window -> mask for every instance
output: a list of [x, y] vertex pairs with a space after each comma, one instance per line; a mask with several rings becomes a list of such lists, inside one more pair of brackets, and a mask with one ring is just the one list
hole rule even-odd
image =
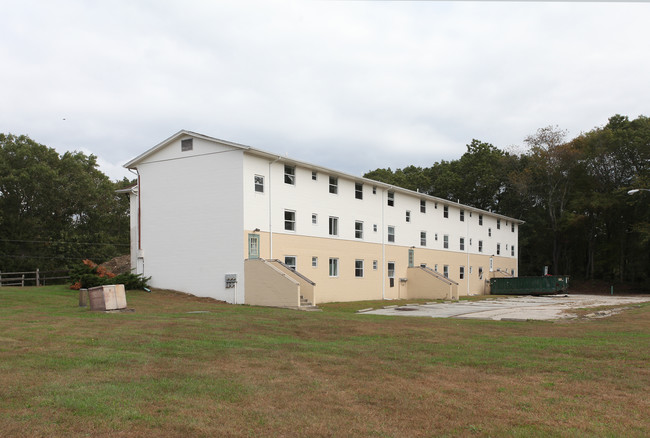
[[414, 249], [412, 248], [411, 247], [408, 251], [408, 266], [409, 268], [413, 268], [414, 266]]
[[465, 217], [465, 213], [464, 210], [461, 209], [460, 212], [460, 221], [463, 222], [464, 222]]
[[501, 222], [500, 219], [497, 219], [497, 229], [500, 229]]
[[373, 260], [372, 266], [375, 271], [378, 269], [378, 262], [377, 260]]
[[484, 241], [480, 240], [478, 242], [478, 252], [481, 253], [483, 252], [483, 242]]
[[295, 167], [287, 165], [285, 165], [284, 168], [284, 181], [286, 184], [295, 185]]
[[424, 200], [420, 200], [420, 212], [422, 213], [426, 213], [426, 201]]
[[355, 277], [358, 278], [362, 278], [364, 275], [364, 260], [355, 260]]
[[459, 279], [464, 279], [465, 273], [465, 268], [464, 266], [460, 266], [459, 273]]
[[500, 243], [497, 243], [496, 252], [497, 255], [500, 255]]
[[411, 212], [407, 210], [405, 214], [405, 219], [407, 223], [409, 223], [411, 218]]
[[378, 230], [377, 224], [373, 224], [373, 232], [377, 232]]
[[435, 233], [434, 236], [434, 240], [437, 241], [438, 241], [438, 233]]
[[513, 221], [511, 224], [511, 230], [514, 234], [515, 230], [515, 224]]
[[373, 195], [376, 195], [377, 189], [377, 187], [375, 186], [373, 186], [372, 191]]
[[448, 249], [449, 247], [449, 237], [448, 235], [444, 235], [443, 238], [443, 248]]
[[189, 139], [185, 139], [181, 141], [181, 151], [184, 152], [193, 150], [193, 139], [191, 138]]
[[449, 267], [448, 265], [444, 265], [443, 268], [443, 274], [445, 278], [449, 278]]
[[288, 266], [290, 268], [294, 270], [296, 270], [296, 257], [294, 256], [285, 256], [285, 259], [284, 264]]
[[339, 259], [337, 258], [330, 258], [329, 261], [329, 276], [332, 277], [338, 277], [338, 270], [339, 272], [338, 265]]
[[448, 218], [449, 216], [449, 212], [448, 207], [446, 204], [443, 209], [443, 216], [444, 218]]
[[337, 194], [338, 192], [338, 178], [336, 177], [330, 176], [329, 179], [329, 193], [333, 194]]
[[359, 239], [363, 239], [363, 222], [361, 221], [356, 221], [355, 224], [355, 238]]
[[484, 268], [480, 267], [478, 269], [478, 278], [482, 280], [483, 278], [483, 269]]
[[434, 204], [434, 209], [437, 209], [438, 208], [438, 204], [436, 201]]
[[387, 197], [388, 195], [387, 201], [387, 205], [392, 207], [393, 205], [394, 207], [394, 192], [389, 191]]
[[464, 251], [465, 247], [465, 241], [464, 237], [462, 237], [460, 238], [459, 247], [461, 251]]
[[314, 213], [312, 213], [312, 224], [317, 225], [318, 221], [318, 215]]
[[488, 237], [491, 237], [491, 228], [488, 228]]
[[478, 223], [481, 227], [483, 224], [483, 215], [481, 214], [480, 213], [478, 219]]
[[395, 242], [395, 227], [393, 226], [388, 226], [388, 242]]
[[393, 262], [388, 262], [387, 267], [387, 273], [389, 278], [394, 278], [395, 274], [395, 263]]
[[316, 171], [312, 171], [312, 180], [316, 181], [317, 179], [317, 173]]
[[312, 256], [312, 261], [311, 263], [313, 268], [317, 268], [318, 266], [318, 257], [316, 256]]
[[264, 176], [259, 175], [255, 175], [254, 178], [254, 184], [255, 192], [263, 193], [264, 191]]
[[358, 199], [363, 199], [363, 184], [359, 183], [355, 183], [355, 198]]
[[422, 246], [426, 246], [426, 238], [427, 236], [425, 231], [421, 231], [420, 234], [420, 245]]
[[287, 210], [285, 210], [284, 215], [284, 229], [288, 231], [295, 231], [296, 219], [296, 215], [295, 211]]
[[515, 257], [513, 256], [515, 256], [515, 247], [513, 244], [511, 247], [511, 256]]
[[336, 236], [338, 236], [338, 218], [336, 217], [329, 217], [329, 235]]
[[434, 267], [434, 271], [437, 272], [438, 272], [438, 264], [435, 264]]

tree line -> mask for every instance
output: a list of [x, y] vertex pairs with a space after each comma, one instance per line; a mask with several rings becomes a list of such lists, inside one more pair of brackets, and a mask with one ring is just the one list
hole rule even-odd
[[127, 194], [116, 194], [116, 190], [129, 186], [133, 182], [126, 179], [114, 183], [99, 170], [95, 156], [77, 152], [66, 152], [61, 155], [54, 149], [38, 143], [24, 135], [0, 134], [0, 271], [4, 272], [33, 270], [37, 267], [43, 270], [64, 269], [78, 264], [84, 259], [91, 259], [100, 263], [115, 256], [129, 253], [129, 202]]
[[505, 151], [485, 142], [473, 139], [466, 151], [458, 160], [436, 162], [429, 168], [410, 166], [403, 169], [378, 169], [365, 173], [366, 177], [523, 220], [519, 235], [519, 275], [540, 275], [544, 266], [548, 266], [551, 273], [571, 276], [576, 279], [645, 282], [650, 275], [650, 192], [643, 191], [627, 194], [631, 189], [650, 189], [650, 118], [642, 116], [630, 121], [627, 116], [615, 115], [604, 125], [569, 140], [566, 132], [555, 126], [544, 127], [524, 139], [523, 152]]

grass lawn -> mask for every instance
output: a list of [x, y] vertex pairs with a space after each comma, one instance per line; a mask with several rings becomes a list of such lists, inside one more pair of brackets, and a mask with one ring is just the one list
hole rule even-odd
[[650, 305], [635, 306], [610, 318], [568, 322], [510, 322], [359, 315], [351, 310], [370, 306], [366, 303], [329, 304], [320, 313], [224, 304], [166, 291], [128, 291], [127, 302], [134, 312], [109, 313], [93, 312], [78, 307], [78, 294], [59, 285], [39, 288], [0, 288], [0, 436], [54, 436], [338, 436], [404, 437], [421, 436], [489, 436], [496, 437], [595, 436], [647, 437], [650, 433]]

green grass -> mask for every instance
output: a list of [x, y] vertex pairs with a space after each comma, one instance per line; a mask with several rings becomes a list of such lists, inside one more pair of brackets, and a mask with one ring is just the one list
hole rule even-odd
[[2, 436], [457, 436], [545, 437], [550, 436], [647, 436], [650, 429], [648, 391], [650, 384], [650, 305], [637, 306], [609, 318], [568, 322], [511, 322], [399, 317], [354, 314], [357, 309], [395, 304], [391, 301], [325, 304], [321, 313], [246, 306], [235, 306], [166, 291], [128, 291], [129, 312], [112, 313], [92, 312], [77, 306], [77, 293], [58, 286], [35, 288], [0, 288], [0, 429]]

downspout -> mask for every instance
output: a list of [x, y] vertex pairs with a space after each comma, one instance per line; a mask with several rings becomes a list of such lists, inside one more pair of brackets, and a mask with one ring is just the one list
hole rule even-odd
[[384, 195], [387, 189], [382, 189], [381, 206], [381, 232], [382, 262], [382, 300], [386, 299], [386, 278], [387, 272], [386, 274], [387, 265], [386, 267], [385, 244], [385, 209], [386, 207]]
[[467, 215], [466, 220], [466, 239], [465, 246], [466, 244], [467, 261], [467, 265], [465, 274], [467, 285], [467, 294], [469, 297], [470, 291], [470, 278], [471, 280], [470, 271], [470, 256], [469, 249], [471, 241], [469, 237], [469, 221], [470, 215]]
[[138, 199], [138, 216], [137, 220], [138, 238], [138, 250], [142, 250], [141, 241], [141, 186], [140, 175], [138, 169], [136, 168], [135, 172], [131, 169], [127, 169], [133, 173], [137, 176]]
[[273, 259], [273, 239], [272, 216], [272, 181], [271, 166], [281, 159], [279, 155], [273, 162], [269, 161], [269, 185], [268, 183], [269, 189], [269, 199], [268, 208], [269, 230], [269, 259]]

